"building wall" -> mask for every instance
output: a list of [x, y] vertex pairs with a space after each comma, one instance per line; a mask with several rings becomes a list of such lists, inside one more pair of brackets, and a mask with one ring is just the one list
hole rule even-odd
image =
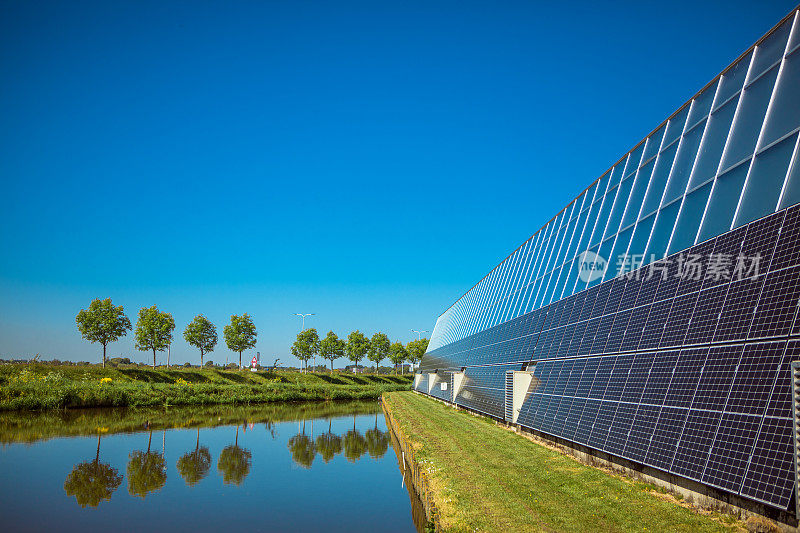
[[[518, 424], [781, 509], [789, 508], [794, 490], [790, 363], [800, 358], [800, 204], [800, 152], [800, 18], [793, 12], [622, 159], [439, 317], [419, 372], [464, 372], [464, 386], [455, 398], [437, 390], [436, 397], [500, 418], [505, 417], [506, 371], [522, 371], [535, 361], [535, 385], [521, 408]], [[598, 254], [603, 260], [592, 262], [586, 251]]]

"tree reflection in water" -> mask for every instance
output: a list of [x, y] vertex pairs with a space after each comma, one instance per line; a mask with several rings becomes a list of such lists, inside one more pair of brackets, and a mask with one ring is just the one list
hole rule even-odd
[[342, 438], [332, 433], [331, 428], [331, 420], [329, 417], [329, 427], [327, 432], [318, 436], [315, 442], [315, 446], [325, 463], [330, 462], [336, 454], [341, 453], [342, 449]]
[[362, 434], [356, 430], [356, 416], [353, 414], [353, 429], [347, 432], [344, 437], [344, 455], [348, 461], [353, 462], [357, 461], [366, 451], [366, 440]]
[[148, 446], [147, 451], [143, 452], [138, 450], [133, 452], [129, 455], [129, 461], [127, 467], [128, 487], [129, 493], [133, 496], [138, 496], [144, 499], [148, 493], [159, 490], [163, 487], [167, 478], [165, 461], [163, 453], [155, 452], [151, 452], [152, 430], [149, 433]]
[[194, 485], [206, 477], [210, 469], [212, 460], [208, 447], [199, 447], [199, 428], [197, 428], [197, 438], [195, 450], [185, 454], [178, 459], [176, 466], [185, 483], [190, 486]]
[[65, 480], [64, 487], [67, 496], [75, 496], [77, 503], [82, 507], [90, 506], [97, 507], [101, 501], [110, 499], [113, 492], [118, 488], [122, 481], [122, 477], [117, 470], [109, 465], [99, 462], [100, 444], [100, 434], [97, 438], [97, 448], [95, 460], [80, 463], [76, 465]]
[[365, 436], [367, 450], [370, 456], [375, 459], [383, 457], [387, 451], [390, 439], [388, 433], [378, 429], [377, 424], [377, 413], [375, 416], [375, 424], [374, 428], [366, 431]]
[[316, 450], [313, 438], [313, 420], [312, 423], [312, 437], [305, 435], [305, 420], [303, 420], [301, 433], [289, 439], [288, 446], [291, 452], [293, 460], [299, 465], [305, 468], [310, 468], [316, 454]]
[[235, 444], [225, 447], [220, 454], [217, 466], [218, 470], [223, 476], [223, 483], [230, 484], [240, 485], [249, 473], [252, 455], [250, 451], [238, 446], [238, 432], [239, 428], [237, 424], [236, 431]]

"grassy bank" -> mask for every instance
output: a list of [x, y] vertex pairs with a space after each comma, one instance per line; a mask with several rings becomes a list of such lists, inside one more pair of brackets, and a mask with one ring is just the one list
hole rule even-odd
[[385, 402], [404, 436], [411, 444], [418, 462], [428, 477], [442, 526], [447, 531], [683, 531], [687, 532], [734, 531], [739, 528], [728, 515], [705, 516], [679, 504], [672, 496], [659, 493], [650, 485], [620, 477], [580, 463], [573, 459], [497, 426], [492, 421], [450, 408], [440, 403], [410, 392], [398, 392], [384, 395]]
[[42, 364], [0, 366], [0, 410], [35, 410], [92, 407], [148, 407], [176, 405], [249, 404], [282, 401], [377, 399], [385, 392], [409, 389], [411, 377], [406, 376], [360, 375], [337, 373], [258, 372], [214, 369], [155, 368], [102, 368], [94, 365], [76, 366], [61, 366]]

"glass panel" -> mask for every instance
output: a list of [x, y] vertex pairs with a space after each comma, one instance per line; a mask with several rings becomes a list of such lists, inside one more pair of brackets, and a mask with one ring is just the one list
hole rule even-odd
[[[797, 46], [800, 45], [800, 21], [796, 21], [791, 35], [789, 41], [788, 50], [790, 51]], [[795, 18], [797, 18], [797, 12], [795, 12]]]
[[631, 153], [629, 157], [627, 166], [623, 177], [627, 177], [634, 173], [638, 168], [640, 163], [642, 154], [645, 144], [645, 142], [641, 142]]
[[588, 210], [584, 210], [579, 216], [576, 223], [575, 232], [573, 236], [572, 240], [566, 252], [565, 257], [567, 259], [572, 259], [576, 254], [577, 247], [581, 239], [582, 234], [586, 221], [588, 213]]
[[702, 217], [713, 183], [709, 183], [687, 195], [677, 221], [674, 233], [673, 232], [672, 241], [669, 246], [668, 255], [675, 253], [690, 247], [694, 244], [699, 228]]
[[700, 232], [698, 242], [704, 241], [729, 231], [742, 189], [749, 165], [743, 164], [720, 176], [716, 180]]
[[655, 156], [658, 152], [660, 148], [660, 144], [663, 137], [664, 130], [664, 126], [662, 126], [652, 134], [647, 140], [647, 142], [642, 160], [644, 162]]
[[719, 107], [723, 103], [742, 88], [752, 55], [752, 52], [750, 52], [738, 62], [729, 69], [722, 77], [718, 95], [715, 102], [715, 107]]
[[601, 205], [601, 201], [595, 201], [593, 204], [589, 212], [587, 221], [576, 250], [576, 255], [581, 253], [589, 247], [589, 240], [591, 236], [597, 220], [597, 214], [599, 211]]
[[798, 203], [800, 203], [800, 152], [796, 147], [793, 161], [786, 183], [779, 209], [783, 209]]
[[[608, 262], [608, 267], [604, 279], [610, 279], [618, 274], [623, 264], [624, 258], [628, 248], [634, 228], [632, 227], [618, 234], [613, 249], [609, 255]], [[624, 271], [629, 271], [632, 269], [628, 266]]]
[[762, 146], [767, 145], [789, 132], [800, 127], [800, 84], [800, 50], [786, 58], [778, 82], [772, 104], [768, 112], [764, 135], [762, 139]]
[[643, 213], [648, 214], [656, 210], [660, 204], [661, 200], [677, 149], [679, 143], [674, 143], [671, 147], [658, 155], [651, 180], [651, 184], [646, 196], [644, 203]]
[[658, 260], [664, 257], [667, 248], [668, 242], [673, 230], [681, 202], [675, 202], [659, 210], [658, 217], [650, 241], [647, 251], [648, 259]]
[[699, 155], [692, 174], [689, 187], [692, 188], [715, 176], [735, 112], [738, 100], [738, 96], [712, 114], [706, 127], [706, 131], [700, 149]]
[[690, 106], [686, 105], [669, 121], [663, 143], [663, 146], [666, 146], [677, 138], [682, 134]]
[[734, 226], [737, 227], [772, 213], [776, 210], [780, 194], [794, 149], [797, 135], [793, 135], [758, 155], [757, 155], [750, 173]]
[[704, 129], [702, 125], [689, 132], [682, 138], [671, 174], [668, 186], [662, 203], [666, 204], [683, 195], [696, 157]]
[[788, 36], [792, 26], [792, 19], [789, 18], [760, 44], [757, 46], [750, 75], [752, 80], [770, 67], [783, 56], [787, 42]]
[[557, 257], [556, 264], [559, 265], [563, 263], [567, 258], [568, 260], [567, 254], [570, 247], [570, 241], [575, 240], [574, 232], [577, 221], [577, 219], [572, 219], [566, 228], [565, 239], [564, 243], [562, 245]]
[[626, 159], [624, 159], [612, 168], [611, 175], [608, 186], [610, 189], [620, 182], [625, 166]]
[[635, 183], [629, 200], [627, 209], [622, 222], [621, 227], [625, 227], [633, 223], [637, 218], [642, 205], [642, 201], [647, 190], [647, 186], [649, 182], [655, 160], [651, 160], [640, 169], [635, 179]]
[[609, 191], [604, 198], [603, 205], [599, 213], [598, 220], [590, 241], [590, 247], [594, 246], [600, 242], [607, 223], [609, 214], [613, 204], [618, 188], [614, 188], [614, 190]]
[[776, 66], [744, 91], [738, 113], [736, 117], [730, 139], [724, 153], [721, 172], [753, 154], [758, 136], [760, 132], [777, 74], [778, 70]]
[[619, 232], [621, 219], [625, 209], [634, 179], [631, 178], [624, 181], [622, 183], [619, 187], [619, 191], [617, 195], [613, 209], [609, 218], [604, 237], [606, 238]]
[[613, 277], [615, 269], [615, 265], [614, 261], [611, 257], [611, 249], [615, 241], [613, 236], [602, 243], [599, 250], [598, 254], [603, 258], [607, 260], [606, 272], [604, 274], [606, 280], [609, 275]]
[[687, 123], [687, 129], [692, 127], [699, 122], [708, 116], [716, 92], [717, 82], [714, 82], [695, 98], [692, 105]]
[[632, 256], [643, 254], [645, 253], [647, 245], [656, 215], [654, 214], [647, 218], [638, 222], [635, 227], [633, 236], [629, 247], [628, 254]]

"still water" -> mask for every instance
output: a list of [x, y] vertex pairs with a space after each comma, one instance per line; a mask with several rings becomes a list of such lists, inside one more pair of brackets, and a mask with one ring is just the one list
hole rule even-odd
[[374, 402], [282, 404], [249, 407], [172, 408], [157, 410], [90, 410], [40, 414], [22, 413], [0, 413], [0, 531], [163, 531], [367, 531], [412, 532], [422, 527], [413, 494], [407, 490], [380, 406]]

